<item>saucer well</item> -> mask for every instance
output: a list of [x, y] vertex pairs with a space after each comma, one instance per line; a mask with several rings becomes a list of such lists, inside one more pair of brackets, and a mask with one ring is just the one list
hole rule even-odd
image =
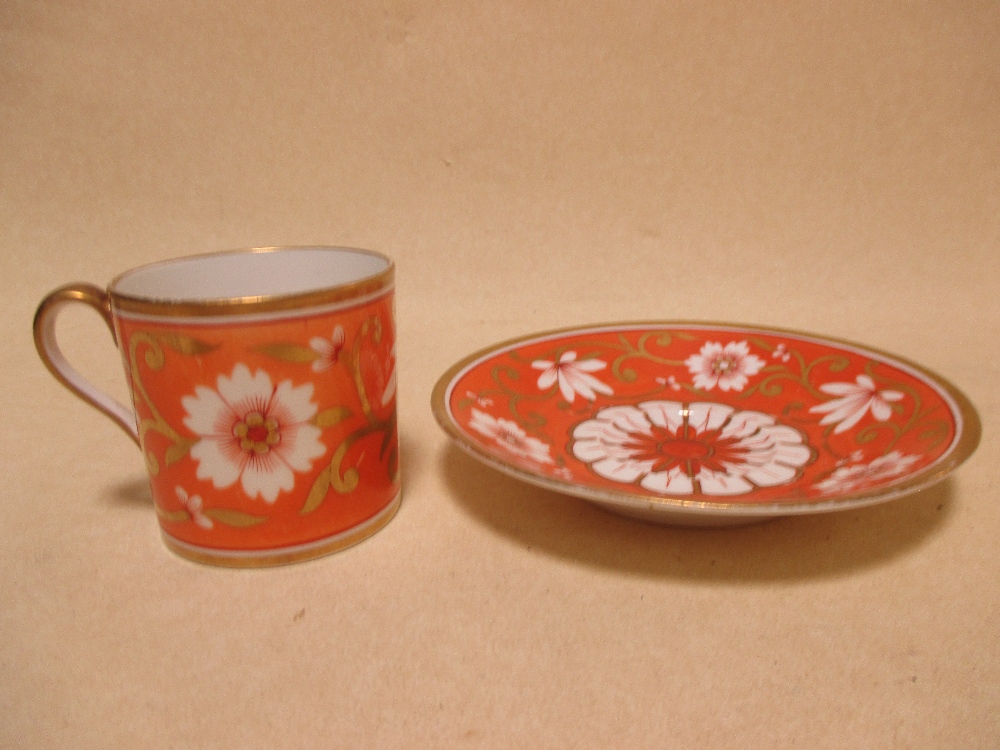
[[657, 522], [688, 525], [731, 525], [780, 516], [834, 511], [879, 503], [907, 495], [940, 481], [975, 451], [982, 428], [970, 400], [945, 379], [905, 359], [854, 343], [816, 335], [763, 327], [685, 322], [652, 322], [589, 326], [539, 333], [496, 344], [456, 363], [437, 382], [431, 400], [436, 419], [458, 447], [490, 466], [531, 484], [580, 497], [620, 514]]

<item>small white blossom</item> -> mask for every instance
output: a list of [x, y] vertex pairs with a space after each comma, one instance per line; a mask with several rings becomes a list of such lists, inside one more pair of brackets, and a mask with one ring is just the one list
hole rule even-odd
[[312, 363], [312, 369], [317, 372], [325, 371], [335, 365], [345, 342], [345, 334], [342, 325], [337, 325], [332, 334], [331, 338], [313, 337], [310, 341], [310, 347], [319, 355]]
[[810, 408], [810, 413], [821, 413], [826, 415], [820, 420], [820, 424], [836, 424], [833, 434], [840, 434], [854, 426], [870, 411], [875, 419], [883, 422], [888, 420], [893, 412], [889, 402], [895, 402], [904, 398], [904, 394], [894, 390], [878, 390], [872, 378], [867, 375], [858, 375], [854, 383], [838, 382], [819, 385], [819, 391], [839, 397]]
[[176, 486], [175, 491], [179, 500], [183, 503], [186, 509], [195, 523], [200, 527], [207, 530], [213, 528], [213, 521], [203, 513], [203, 503], [202, 498], [198, 495], [189, 496], [187, 492], [180, 486]]
[[471, 410], [472, 418], [469, 423], [470, 428], [492, 440], [498, 445], [516, 457], [524, 458], [539, 464], [548, 464], [553, 463], [548, 445], [537, 438], [531, 437], [513, 421], [502, 418], [495, 418], [474, 408]]
[[817, 483], [816, 487], [825, 494], [848, 492], [879, 484], [885, 480], [897, 477], [905, 473], [919, 460], [919, 456], [902, 454], [899, 450], [894, 450], [884, 456], [879, 457], [867, 464], [856, 464], [835, 469], [829, 477]]
[[531, 364], [532, 368], [543, 371], [537, 382], [539, 389], [546, 390], [557, 382], [561, 393], [566, 402], [573, 403], [576, 393], [591, 401], [595, 400], [597, 392], [609, 395], [613, 393], [613, 389], [590, 374], [603, 369], [607, 366], [605, 362], [595, 359], [577, 360], [577, 352], [567, 351], [562, 354], [557, 362], [546, 360], [536, 360]]
[[742, 391], [747, 384], [749, 376], [757, 374], [765, 365], [765, 361], [750, 352], [746, 341], [728, 343], [724, 346], [718, 342], [708, 342], [704, 344], [698, 354], [691, 355], [685, 362], [694, 379], [695, 387], [709, 391], [717, 385], [721, 391]]

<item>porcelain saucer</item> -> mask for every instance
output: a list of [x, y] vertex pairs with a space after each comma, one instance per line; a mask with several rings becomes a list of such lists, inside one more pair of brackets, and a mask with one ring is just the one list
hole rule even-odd
[[690, 525], [732, 525], [773, 517], [857, 508], [906, 496], [940, 481], [974, 452], [982, 432], [976, 410], [960, 391], [943, 378], [908, 360], [862, 345], [823, 336], [765, 327], [685, 322], [653, 322], [587, 326], [533, 334], [491, 346], [456, 363], [438, 381], [431, 399], [436, 420], [461, 449], [496, 469], [533, 484], [580, 497], [618, 513], [656, 522]]

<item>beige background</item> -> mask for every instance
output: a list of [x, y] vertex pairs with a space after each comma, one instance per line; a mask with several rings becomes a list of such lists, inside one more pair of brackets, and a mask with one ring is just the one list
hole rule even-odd
[[[638, 747], [995, 748], [1000, 742], [1000, 464], [997, 449], [1000, 306], [1000, 11], [994, 2], [564, 2], [47, 2], [0, 1], [0, 284], [8, 313], [3, 318], [0, 544], [0, 748]], [[296, 566], [254, 573], [217, 570], [181, 561], [160, 544], [139, 454], [117, 427], [64, 391], [36, 360], [30, 318], [42, 294], [66, 280], [106, 281], [129, 266], [168, 257], [247, 245], [342, 243], [387, 251], [398, 265], [400, 408], [406, 494], [399, 514], [383, 532], [344, 553]], [[511, 336], [576, 323], [673, 318], [757, 322], [854, 339], [917, 360], [954, 381], [977, 405], [985, 427], [979, 452], [945, 484], [883, 507], [728, 530], [690, 531], [642, 525], [498, 475], [450, 447], [431, 416], [428, 396], [438, 375], [467, 352]], [[59, 331], [69, 355], [102, 387], [125, 394], [114, 347], [97, 317], [84, 310], [66, 314]]]

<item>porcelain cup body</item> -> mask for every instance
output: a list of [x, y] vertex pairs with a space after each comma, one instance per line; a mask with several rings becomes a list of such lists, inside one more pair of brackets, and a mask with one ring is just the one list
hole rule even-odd
[[[358, 542], [386, 524], [398, 508], [400, 494], [395, 372], [394, 267], [390, 258], [369, 251], [332, 247], [258, 248], [184, 258], [143, 266], [118, 276], [104, 289], [88, 284], [72, 284], [53, 291], [40, 303], [33, 330], [39, 355], [59, 382], [118, 423], [139, 446], [144, 458], [163, 540], [177, 554], [205, 563], [245, 567], [272, 565], [312, 558]], [[108, 324], [121, 356], [133, 404], [125, 407], [84, 380], [63, 357], [54, 334], [59, 310], [77, 301], [95, 308]]]

